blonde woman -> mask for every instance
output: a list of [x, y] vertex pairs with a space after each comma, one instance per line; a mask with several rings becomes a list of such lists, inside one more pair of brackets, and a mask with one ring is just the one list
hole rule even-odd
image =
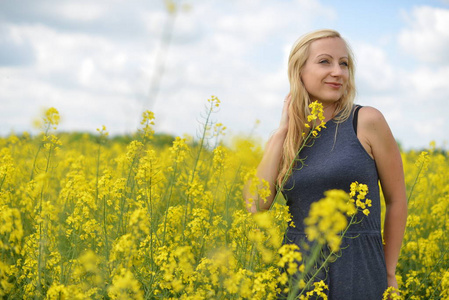
[[[342, 256], [328, 266], [326, 273], [322, 275], [329, 288], [329, 299], [382, 299], [383, 292], [389, 286], [397, 287], [395, 273], [406, 223], [407, 207], [402, 161], [397, 144], [382, 114], [376, 108], [354, 106], [355, 89], [353, 56], [347, 44], [337, 31], [330, 30], [319, 30], [305, 35], [295, 43], [289, 57], [288, 73], [290, 84], [290, 94], [285, 98], [280, 125], [267, 143], [264, 155], [257, 169], [258, 178], [268, 181], [272, 192], [267, 202], [261, 201], [248, 203], [248, 209], [252, 212], [269, 209], [277, 191], [276, 187], [287, 177], [286, 183], [282, 192], [286, 199], [296, 227], [289, 227], [285, 235], [284, 243], [295, 243], [301, 246], [306, 237], [304, 233], [304, 219], [308, 214], [311, 203], [322, 198], [324, 191], [332, 189], [342, 189], [348, 191], [351, 183], [357, 181], [368, 185], [369, 191], [367, 197], [372, 200], [371, 212], [362, 222], [351, 227], [342, 243]], [[311, 147], [305, 147], [299, 154], [299, 158], [305, 158], [305, 164], [300, 168], [295, 168], [289, 175], [288, 168], [303, 141], [303, 133], [309, 130], [304, 126], [310, 113], [308, 105], [314, 101], [318, 101], [323, 105], [326, 128], [321, 131]], [[386, 205], [386, 211], [382, 244], [379, 187], [380, 182]]]

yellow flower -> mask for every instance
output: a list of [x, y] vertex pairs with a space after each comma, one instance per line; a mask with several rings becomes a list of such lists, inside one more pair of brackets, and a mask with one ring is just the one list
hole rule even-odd
[[108, 290], [108, 296], [112, 299], [136, 299], [138, 300], [143, 299], [143, 294], [139, 282], [135, 278], [133, 274], [129, 269], [121, 268], [113, 278], [112, 283]]
[[[311, 109], [311, 113], [307, 116], [307, 123], [305, 125], [306, 128], [310, 128], [310, 127], [309, 123], [313, 121], [312, 128], [313, 126], [312, 131], [311, 133], [313, 137], [317, 137], [322, 128], [326, 128], [325, 126], [326, 122], [324, 122], [325, 117], [324, 117], [322, 104], [317, 101], [315, 101], [309, 104], [309, 108]], [[304, 137], [305, 133], [303, 133]]]
[[[292, 275], [298, 272], [300, 266], [304, 266], [301, 263], [301, 262], [303, 258], [298, 246], [295, 244], [285, 244], [279, 249], [278, 253], [280, 254], [280, 258], [277, 264], [277, 266], [282, 268], [286, 268], [288, 275]], [[281, 280], [283, 281], [282, 277]]]
[[400, 294], [400, 290], [390, 286], [384, 291], [382, 300], [402, 300], [403, 298]]
[[45, 111], [45, 113], [44, 122], [54, 126], [58, 125], [60, 120], [60, 116], [58, 111], [56, 108], [52, 107]]
[[227, 153], [226, 148], [222, 146], [217, 146], [213, 151], [214, 156], [213, 157], [213, 166], [218, 169], [224, 168], [226, 166], [225, 162], [227, 157]]
[[155, 124], [153, 120], [155, 119], [154, 113], [151, 111], [147, 110], [142, 113], [142, 116], [141, 125], [143, 125], [143, 128], [139, 130], [143, 136], [143, 137], [147, 139], [151, 139], [154, 135], [154, 131], [153, 127]]
[[442, 277], [441, 282], [441, 295], [440, 293], [441, 299], [448, 299], [449, 297], [449, 271], [445, 271]]
[[224, 127], [222, 123], [218, 123], [214, 125], [214, 132], [213, 136], [217, 137], [221, 135], [224, 135], [227, 128], [225, 125]]
[[[370, 199], [366, 199], [366, 195], [368, 194], [368, 186], [365, 184], [361, 184], [356, 181], [351, 183], [349, 196], [351, 197], [350, 202], [355, 203], [356, 207], [362, 211], [366, 216], [368, 216], [370, 212], [368, 208], [372, 206], [372, 202]], [[348, 215], [353, 215], [357, 211], [353, 211]], [[357, 195], [356, 199], [353, 198]]]
[[216, 96], [212, 95], [210, 99], [206, 100], [213, 106], [211, 107], [216, 107], [218, 108], [221, 102], [220, 101]]
[[[205, 132], [206, 140], [200, 155], [190, 155], [199, 144], [194, 137], [185, 135], [169, 145], [170, 138], [149, 144], [137, 134], [138, 140], [130, 141], [126, 138], [109, 138], [105, 126], [99, 127], [96, 141], [88, 134], [66, 133], [55, 134], [51, 132], [60, 122], [58, 110], [49, 109], [39, 123], [45, 133], [34, 137], [27, 133], [0, 138], [0, 298], [11, 297], [22, 299], [140, 299], [145, 298], [176, 299], [275, 299], [278, 294], [307, 286], [303, 278], [293, 283], [291, 273], [300, 275], [306, 271], [303, 261], [308, 261], [297, 245], [282, 245], [286, 227], [291, 223], [291, 216], [282, 198], [268, 211], [261, 214], [251, 214], [244, 209], [242, 193], [244, 183], [250, 178], [255, 184], [253, 197], [259, 199], [269, 195], [268, 184], [256, 178], [256, 168], [263, 155], [263, 145], [252, 138], [236, 137], [229, 146], [216, 138], [226, 129], [221, 123], [208, 122], [209, 132]], [[449, 160], [447, 150], [431, 144], [429, 150], [401, 152], [409, 206], [406, 230], [397, 268], [397, 279], [403, 296], [409, 299], [449, 299], [449, 280], [447, 250], [449, 246], [446, 232], [449, 227]], [[373, 205], [367, 186], [353, 182], [349, 197], [333, 191], [323, 197], [332, 199], [311, 214], [308, 229], [309, 237], [337, 248], [342, 234], [339, 230], [344, 222], [362, 222]], [[323, 125], [318, 106], [310, 108], [311, 116], [307, 136], [318, 136]], [[321, 298], [326, 288], [318, 283], [302, 294], [303, 298]], [[207, 112], [217, 111], [221, 103], [213, 96], [206, 105]], [[142, 128], [152, 129], [154, 114], [147, 112]], [[381, 218], [385, 217], [385, 203], [381, 200]], [[53, 154], [58, 147], [60, 155]]]
[[307, 238], [311, 241], [317, 241], [321, 244], [327, 243], [332, 251], [336, 252], [339, 248], [341, 243], [341, 237], [339, 237], [339, 233], [347, 227], [348, 223], [347, 219], [345, 215], [353, 210], [352, 206], [349, 201], [349, 195], [341, 190], [331, 190], [324, 193], [326, 197], [316, 202], [312, 203], [308, 216], [304, 221], [306, 226], [305, 231]]
[[186, 143], [186, 140], [179, 137], [176, 137], [174, 141], [173, 140], [173, 145], [170, 149], [170, 151], [175, 163], [179, 164], [183, 162], [186, 158], [186, 157], [189, 152], [189, 148]]
[[309, 297], [314, 297], [311, 299], [316, 299], [316, 297], [321, 297], [318, 299], [324, 299], [324, 300], [328, 299], [327, 295], [324, 291], [326, 288], [327, 290], [329, 289], [327, 285], [325, 284], [323, 280], [321, 280], [321, 281], [313, 283], [314, 287], [314, 289], [306, 293], [306, 295], [300, 295], [299, 299], [303, 300], [307, 300], [311, 298]]

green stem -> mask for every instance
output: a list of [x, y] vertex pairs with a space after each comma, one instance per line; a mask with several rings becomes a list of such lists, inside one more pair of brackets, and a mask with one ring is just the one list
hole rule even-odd
[[99, 180], [100, 162], [101, 150], [101, 144], [99, 144], [98, 147], [97, 156], [96, 173], [96, 189], [95, 202], [97, 203], [98, 200], [99, 190], [98, 184]]
[[118, 225], [119, 227], [117, 231], [118, 234], [121, 235], [121, 230], [123, 231], [123, 235], [126, 232], [125, 221], [123, 220], [125, 212], [126, 201], [127, 197], [126, 198], [127, 192], [127, 188], [131, 188], [131, 190], [133, 186], [131, 185], [133, 172], [134, 165], [137, 163], [138, 165], [138, 157], [140, 150], [141, 149], [137, 149], [130, 166], [129, 169], [127, 177], [127, 182], [121, 198], [120, 205], [120, 212]]
[[[332, 256], [336, 254], [336, 252], [332, 251], [331, 251], [321, 265], [311, 277], [308, 281], [305, 286], [298, 295], [295, 294], [299, 291], [299, 286], [296, 281], [293, 286], [293, 290], [289, 293], [288, 300], [293, 299], [297, 296], [302, 295], [308, 287], [310, 287], [314, 280], [321, 270], [325, 267]], [[308, 263], [308, 267], [307, 264], [303, 274], [307, 274], [311, 266], [315, 261], [318, 255], [318, 252], [316, 247], [318, 247], [318, 250], [321, 250], [322, 246], [323, 245], [317, 245], [319, 246], [314, 246], [314, 248], [312, 254], [312, 258]], [[342, 241], [345, 236], [347, 231], [353, 223], [357, 213], [351, 217], [351, 218], [350, 222], [342, 233], [341, 235], [341, 239]], [[304, 277], [304, 275], [303, 275], [300, 279]]]
[[165, 241], [166, 228], [167, 224], [167, 219], [168, 211], [170, 206], [170, 202], [173, 191], [174, 181], [173, 183], [176, 174], [177, 172], [178, 165], [175, 161], [175, 165], [172, 174], [168, 183], [169, 189], [168, 195], [166, 199], [164, 201], [166, 204], [164, 215], [163, 233], [162, 240], [162, 245], [164, 245]]
[[429, 277], [430, 275], [436, 268], [446, 255], [449, 251], [449, 248], [442, 253], [438, 261], [433, 267], [426, 275], [421, 281], [420, 285], [419, 285], [415, 288], [411, 294], [407, 295], [407, 298], [405, 299], [408, 299], [416, 293], [418, 289], [422, 286]]
[[[44, 143], [43, 144], [41, 140], [41, 143], [39, 143], [39, 146], [33, 161], [33, 164], [30, 177], [30, 182], [33, 179], [34, 175], [34, 171], [36, 167], [37, 159], [41, 149]], [[44, 132], [44, 136], [48, 136], [48, 133], [50, 129], [50, 122], [47, 126], [47, 127]]]
[[[309, 140], [312, 135], [312, 133], [315, 128], [315, 126], [313, 126], [313, 127], [309, 132], [307, 136], [299, 149], [296, 154], [295, 157], [290, 164], [287, 172], [282, 181], [280, 186], [276, 186], [276, 194], [270, 206], [269, 210], [271, 210], [276, 202], [278, 201], [278, 199], [282, 193], [283, 188], [289, 177], [290, 176], [286, 176], [292, 171], [294, 165], [297, 160], [297, 158], [302, 150], [307, 144]], [[258, 205], [259, 201], [257, 201]]]
[[[42, 225], [43, 225], [42, 211], [43, 197], [45, 185], [45, 181], [44, 181], [41, 188], [40, 195], [38, 211], [39, 215], [39, 231], [38, 250], [37, 273], [38, 277], [37, 290], [40, 295], [42, 291], [42, 284], [41, 286], [42, 276], [42, 263], [43, 265], [42, 259], [44, 248], [44, 240], [43, 236], [44, 234]], [[49, 169], [52, 150], [54, 149], [54, 145], [53, 143], [50, 147], [47, 157], [45, 172], [45, 174], [47, 174]]]
[[420, 174], [424, 166], [425, 161], [424, 163], [423, 161], [419, 169], [418, 173], [412, 186], [410, 191], [409, 196], [407, 199], [407, 202], [408, 204], [412, 196], [415, 186], [419, 180], [420, 176]]
[[313, 280], [321, 270], [326, 264], [330, 257], [330, 255], [328, 256], [321, 266], [313, 275], [306, 284], [302, 291], [297, 295], [298, 291], [300, 290], [299, 283], [305, 276], [311, 268], [312, 266], [316, 261], [320, 253], [321, 253], [322, 245], [318, 243], [316, 243], [313, 248], [311, 254], [312, 252], [312, 256], [309, 258], [304, 270], [301, 275], [297, 280], [293, 280], [292, 287], [292, 288], [289, 293], [287, 299], [289, 300], [294, 299], [298, 296], [300, 295], [309, 287]]
[[5, 175], [3, 177], [1, 180], [0, 187], [0, 193], [4, 182], [6, 178], [7, 173], [6, 172], [9, 170], [6, 170]]
[[[198, 148], [198, 150], [193, 167], [192, 173], [190, 178], [189, 181], [189, 187], [187, 188], [190, 188], [190, 184], [194, 181], [197, 170], [199, 163], [200, 158], [204, 145], [206, 139], [207, 129], [213, 109], [214, 105], [215, 104], [211, 103], [206, 116], [206, 120], [204, 125], [203, 128], [202, 134]], [[187, 217], [190, 213], [189, 203], [190, 201], [190, 195], [186, 195], [188, 196], [185, 199], [185, 211], [183, 219], [183, 228], [185, 228], [187, 221]], [[184, 229], [183, 232], [184, 234]]]

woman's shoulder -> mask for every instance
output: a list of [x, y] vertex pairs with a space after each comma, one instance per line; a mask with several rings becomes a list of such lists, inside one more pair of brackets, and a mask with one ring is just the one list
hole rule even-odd
[[375, 127], [379, 126], [386, 125], [386, 121], [385, 118], [381, 112], [377, 109], [373, 107], [369, 106], [362, 106], [359, 110], [359, 114], [358, 118], [359, 126], [368, 127]]
[[381, 112], [377, 109], [369, 106], [365, 106], [359, 110], [359, 117], [358, 124], [360, 129], [359, 138], [367, 145], [369, 145], [373, 157], [379, 156], [379, 152], [385, 152], [386, 149], [391, 149], [392, 146], [396, 145], [396, 143], [389, 126], [385, 118]]

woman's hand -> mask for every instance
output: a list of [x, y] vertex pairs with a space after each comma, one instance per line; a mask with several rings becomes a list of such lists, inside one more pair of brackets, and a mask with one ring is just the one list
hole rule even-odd
[[387, 278], [388, 286], [389, 288], [393, 286], [394, 290], [389, 292], [387, 300], [397, 299], [397, 296], [400, 296], [400, 292], [399, 292], [397, 280], [394, 274], [392, 275], [388, 275]]
[[[245, 184], [244, 193], [244, 197], [246, 201], [248, 211], [254, 213], [261, 210], [269, 210], [277, 192], [276, 189], [276, 182], [279, 171], [279, 167], [283, 152], [283, 146], [287, 133], [288, 129], [289, 115], [288, 111], [291, 101], [291, 97], [289, 93], [285, 98], [279, 127], [273, 134], [268, 141], [266, 145], [263, 157], [257, 169], [257, 176], [260, 180], [264, 180], [269, 183], [271, 194], [265, 199], [261, 199], [257, 194], [253, 195], [248, 191], [251, 185], [251, 181], [249, 181]], [[260, 189], [265, 187], [260, 183]]]
[[288, 110], [290, 106], [291, 101], [291, 97], [290, 92], [285, 98], [282, 112], [281, 119], [279, 127], [280, 130], [284, 130], [287, 131], [288, 127], [289, 116], [288, 115]]
[[396, 275], [388, 275], [387, 277], [388, 287], [395, 287], [393, 288], [398, 289], [398, 285], [397, 280], [395, 276]]

